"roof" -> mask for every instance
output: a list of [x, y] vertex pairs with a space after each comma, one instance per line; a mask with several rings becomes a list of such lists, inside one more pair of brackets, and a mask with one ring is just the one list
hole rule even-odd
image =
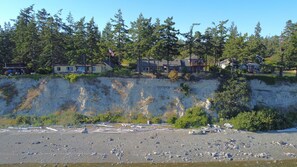
[[[160, 66], [167, 65], [167, 60], [160, 60], [162, 61], [152, 59], [148, 60], [149, 59], [142, 59], [141, 61], [143, 66], [147, 65], [148, 67], [148, 65], [155, 66], [153, 65], [157, 66]], [[180, 66], [181, 64], [181, 60], [176, 59], [172, 61], [169, 61], [169, 66]]]
[[84, 65], [80, 64], [71, 65], [63, 64], [56, 64], [53, 66], [84, 66], [82, 67], [87, 66], [88, 67], [100, 65], [107, 65], [105, 63], [101, 63], [99, 64], [91, 64], [93, 65], [89, 64]]
[[[194, 54], [191, 54], [191, 58], [192, 60], [195, 59], [199, 59], [200, 57]], [[190, 59], [190, 55], [189, 57], [184, 58], [185, 60], [189, 60]]]
[[22, 63], [12, 63], [6, 64], [5, 62], [5, 67], [4, 65], [3, 69], [17, 69], [24, 68], [22, 69], [26, 68], [26, 64]]

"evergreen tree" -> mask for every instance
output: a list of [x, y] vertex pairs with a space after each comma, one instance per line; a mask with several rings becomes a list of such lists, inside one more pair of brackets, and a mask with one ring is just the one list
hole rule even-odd
[[9, 22], [4, 24], [4, 28], [3, 30], [0, 25], [0, 29], [0, 64], [11, 63], [13, 56], [13, 51], [15, 46], [13, 41], [12, 40], [13, 32], [13, 28], [11, 26]]
[[15, 31], [14, 35], [13, 40], [16, 46], [16, 48], [14, 51], [14, 57], [13, 62], [18, 63], [25, 63], [29, 69], [34, 70], [38, 63], [38, 57], [40, 54], [40, 49], [38, 44], [39, 40], [36, 22], [34, 14], [33, 5], [29, 7], [22, 10], [21, 10], [20, 14], [17, 19], [15, 25]]
[[79, 21], [75, 23], [75, 25], [74, 30], [75, 28], [74, 37], [74, 45], [75, 53], [70, 58], [70, 63], [73, 64], [86, 64], [89, 59], [87, 61], [87, 51], [86, 34], [86, 30], [85, 17], [84, 17], [79, 20]]
[[255, 30], [254, 34], [249, 37], [247, 45], [247, 54], [248, 60], [249, 60], [254, 62], [256, 59], [256, 55], [258, 55], [264, 57], [265, 51], [265, 45], [263, 44], [263, 40], [260, 34], [261, 33], [261, 29], [260, 22], [258, 22], [255, 28]]
[[162, 59], [166, 60], [167, 62], [167, 72], [169, 72], [169, 61], [170, 61], [174, 60], [179, 53], [178, 50], [178, 40], [177, 36], [179, 33], [179, 31], [174, 28], [175, 22], [173, 22], [173, 17], [168, 17], [164, 22], [161, 29], [162, 29], [160, 39], [161, 37], [160, 42], [163, 44], [161, 52]]
[[121, 62], [121, 59], [124, 58], [125, 54], [125, 46], [128, 41], [127, 33], [128, 33], [127, 27], [123, 18], [121, 9], [119, 9], [117, 14], [115, 14], [114, 19], [111, 19], [112, 26], [113, 26], [114, 41], [116, 46], [115, 55], [118, 56], [119, 62]]
[[245, 62], [246, 60], [246, 42], [247, 34], [246, 34], [243, 36], [237, 32], [237, 26], [233, 25], [235, 24], [233, 22], [229, 30], [229, 38], [227, 39], [223, 53], [223, 57], [226, 58], [231, 59], [235, 59], [241, 62]]
[[67, 60], [64, 54], [65, 54], [65, 50], [64, 37], [61, 33], [61, 28], [62, 30], [63, 26], [62, 20], [60, 16], [61, 14], [61, 9], [56, 15], [52, 16], [44, 9], [40, 11], [39, 11], [37, 15], [38, 21], [38, 25], [40, 41], [39, 43], [40, 45], [41, 51], [38, 63], [39, 63], [39, 67], [42, 69], [46, 68], [48, 69], [52, 68], [55, 64], [63, 64], [67, 63]]
[[100, 51], [100, 52], [102, 55], [102, 59], [104, 60], [108, 60], [108, 62], [117, 63], [114, 61], [114, 57], [111, 54], [115, 49], [116, 48], [114, 44], [113, 37], [112, 24], [109, 22], [108, 22], [102, 32], [102, 33], [99, 45]]
[[163, 46], [164, 40], [161, 39], [161, 34], [163, 34], [163, 29], [159, 19], [157, 18], [155, 23], [152, 26], [151, 42], [151, 46], [149, 51], [149, 55], [155, 60], [162, 60], [162, 53], [161, 53]]
[[101, 62], [102, 58], [102, 57], [100, 54], [99, 45], [98, 47], [100, 40], [100, 35], [99, 30], [97, 26], [96, 24], [95, 26], [94, 18], [91, 18], [91, 19], [88, 24], [87, 22], [86, 29], [86, 36], [87, 48], [87, 52], [86, 56], [87, 63], [92, 63], [90, 64], [97, 63]]
[[75, 61], [74, 59], [76, 52], [75, 53], [74, 39], [74, 30], [75, 24], [74, 19], [71, 13], [69, 13], [66, 19], [67, 23], [64, 23], [63, 28], [63, 32], [64, 30], [63, 36], [65, 43], [65, 59], [67, 60], [68, 64], [74, 64], [76, 63], [76, 59]]
[[150, 38], [152, 31], [151, 18], [148, 19], [144, 18], [142, 14], [140, 14], [137, 20], [131, 23], [131, 26], [130, 33], [132, 41], [131, 46], [131, 55], [137, 57], [139, 65], [139, 69], [137, 69], [140, 74], [142, 70], [141, 64], [141, 61], [142, 57], [147, 57], [149, 54], [149, 52], [151, 44], [151, 36]]
[[[296, 71], [296, 77], [297, 75], [297, 23], [293, 23], [291, 20], [287, 21], [286, 26], [284, 32], [281, 37], [283, 39], [280, 39], [280, 60], [279, 64], [283, 66], [286, 65], [287, 68], [291, 68], [290, 69], [295, 67]], [[281, 76], [283, 75], [281, 74], [280, 74]]]

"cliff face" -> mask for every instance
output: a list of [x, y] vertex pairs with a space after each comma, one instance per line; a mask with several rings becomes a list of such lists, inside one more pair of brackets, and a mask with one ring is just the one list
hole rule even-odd
[[274, 85], [268, 85], [263, 82], [259, 80], [252, 80], [250, 83], [251, 88], [252, 92], [251, 99], [251, 106], [253, 107], [257, 105], [258, 106], [268, 106], [274, 108], [275, 108], [286, 111], [297, 111], [297, 85], [295, 82], [294, 84], [285, 82], [276, 84]]
[[[0, 79], [0, 114], [6, 114], [14, 112], [22, 114], [39, 115], [46, 115], [57, 111], [66, 110], [70, 108], [75, 108], [78, 112], [91, 115], [115, 110], [121, 110], [127, 112], [137, 112], [150, 113], [154, 115], [158, 115], [163, 114], [168, 111], [175, 111], [181, 114], [188, 108], [194, 105], [201, 104], [203, 105], [207, 98], [212, 97], [219, 84], [218, 80], [202, 80], [198, 82], [170, 82], [169, 80], [149, 79], [136, 79], [114, 78], [104, 78], [80, 79], [74, 83], [69, 83], [69, 81], [60, 78], [52, 79], [45, 79], [36, 80], [30, 79]], [[190, 88], [189, 94], [185, 95], [180, 85], [182, 83], [186, 83]]]
[[[154, 115], [161, 115], [169, 111], [177, 112], [182, 115], [186, 109], [196, 105], [207, 105], [206, 101], [213, 96], [220, 83], [216, 80], [201, 80], [197, 82], [171, 82], [168, 80], [152, 79], [112, 78], [101, 78], [83, 79], [79, 79], [76, 83], [71, 83], [67, 80], [60, 78], [51, 79], [45, 78], [39, 80], [27, 79], [14, 79], [0, 78], [0, 115], [11, 113], [37, 115], [47, 115], [61, 110], [74, 109], [79, 112], [88, 115], [93, 115], [109, 111], [120, 110], [126, 112], [135, 112], [150, 113]], [[297, 106], [297, 84], [286, 84], [268, 85], [258, 80], [250, 81], [251, 91], [251, 107], [257, 106], [268, 106], [278, 108], [284, 110], [296, 110]], [[190, 88], [188, 96], [182, 90], [181, 83], [187, 84]]]

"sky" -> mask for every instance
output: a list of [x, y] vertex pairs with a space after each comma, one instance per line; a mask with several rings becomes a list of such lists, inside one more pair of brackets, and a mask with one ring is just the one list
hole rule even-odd
[[175, 28], [180, 30], [183, 33], [188, 32], [193, 23], [200, 23], [200, 25], [194, 27], [193, 31], [199, 31], [204, 33], [207, 27], [213, 27], [212, 23], [219, 24], [220, 21], [229, 20], [227, 26], [228, 28], [233, 21], [237, 27], [239, 32], [243, 33], [253, 34], [256, 25], [259, 21], [262, 29], [261, 36], [267, 36], [280, 35], [284, 28], [287, 21], [290, 20], [297, 23], [297, 16], [296, 12], [297, 6], [297, 0], [0, 0], [0, 26], [12, 19], [16, 19], [19, 14], [21, 9], [28, 7], [33, 4], [35, 12], [44, 8], [52, 15], [56, 14], [58, 10], [63, 9], [62, 16], [65, 20], [70, 11], [76, 21], [83, 17], [88, 21], [93, 17], [101, 32], [107, 23], [117, 13], [118, 9], [122, 10], [124, 21], [130, 28], [130, 22], [136, 20], [141, 12], [147, 18], [152, 17], [153, 21], [158, 17], [162, 22], [168, 17], [172, 17], [175, 23]]

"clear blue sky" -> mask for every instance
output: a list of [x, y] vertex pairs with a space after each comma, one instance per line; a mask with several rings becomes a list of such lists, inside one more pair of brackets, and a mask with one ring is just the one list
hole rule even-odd
[[194, 31], [200, 30], [199, 31], [204, 32], [206, 28], [212, 26], [212, 22], [218, 23], [223, 20], [229, 19], [228, 27], [233, 21], [237, 25], [239, 32], [244, 33], [252, 34], [258, 21], [261, 23], [262, 31], [261, 35], [266, 36], [279, 35], [284, 28], [287, 20], [292, 20], [293, 22], [297, 22], [297, 0], [0, 0], [0, 24], [3, 25], [3, 23], [16, 18], [21, 10], [33, 4], [35, 4], [34, 8], [36, 13], [40, 9], [44, 8], [53, 15], [60, 9], [63, 9], [62, 16], [65, 18], [70, 11], [73, 15], [76, 22], [82, 17], [86, 16], [86, 21], [89, 21], [92, 16], [101, 31], [105, 25], [112, 18], [113, 18], [118, 9], [122, 10], [125, 23], [130, 27], [130, 22], [136, 20], [141, 12], [145, 17], [160, 18], [162, 21], [168, 17], [173, 16], [176, 26], [174, 26], [182, 32], [188, 32], [192, 23], [199, 23], [202, 25], [194, 27]]

